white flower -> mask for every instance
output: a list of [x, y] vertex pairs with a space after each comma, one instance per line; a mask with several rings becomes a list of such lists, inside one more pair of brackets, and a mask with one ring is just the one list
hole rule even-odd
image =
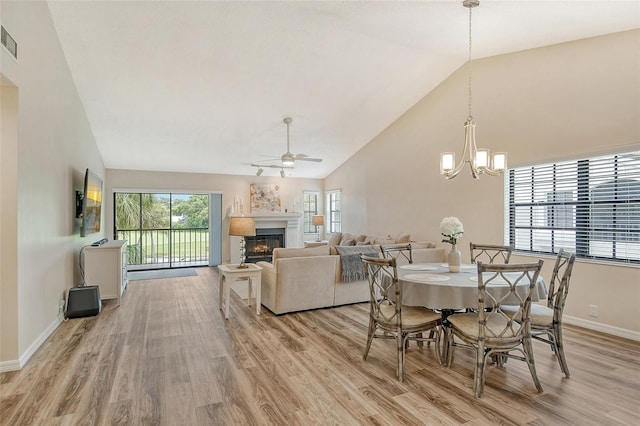
[[447, 217], [442, 220], [440, 227], [441, 234], [447, 238], [442, 240], [442, 242], [446, 242], [452, 244], [456, 244], [459, 237], [463, 235], [464, 231], [463, 226], [459, 219], [455, 217]]

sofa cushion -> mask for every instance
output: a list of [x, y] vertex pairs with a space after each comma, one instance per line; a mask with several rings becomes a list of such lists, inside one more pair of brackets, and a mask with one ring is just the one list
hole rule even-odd
[[339, 245], [342, 238], [342, 234], [341, 232], [332, 233], [328, 241], [328, 244], [331, 246]]
[[360, 243], [364, 243], [367, 237], [367, 236], [363, 234], [360, 234], [354, 238], [357, 246]]
[[435, 248], [436, 244], [432, 242], [423, 241], [419, 242], [413, 241], [411, 242], [410, 242], [412, 249], [431, 248]]
[[395, 244], [395, 238], [391, 237], [392, 236], [388, 236], [386, 237], [380, 237], [376, 238], [375, 243], [375, 244], [384, 245], [388, 245]]
[[277, 259], [297, 257], [322, 256], [330, 255], [330, 248], [327, 244], [323, 246], [316, 247], [310, 248], [277, 248], [273, 250], [273, 257], [272, 262], [274, 265]]

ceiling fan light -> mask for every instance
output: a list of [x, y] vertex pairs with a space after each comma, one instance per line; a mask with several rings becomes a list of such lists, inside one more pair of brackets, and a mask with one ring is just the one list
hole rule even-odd
[[283, 154], [281, 158], [283, 165], [290, 166], [294, 165], [295, 161], [295, 157], [291, 153], [287, 152], [288, 153]]

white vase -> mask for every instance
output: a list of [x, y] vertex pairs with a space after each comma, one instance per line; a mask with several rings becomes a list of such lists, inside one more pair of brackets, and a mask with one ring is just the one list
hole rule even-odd
[[452, 244], [451, 250], [448, 254], [448, 266], [450, 272], [460, 272], [461, 262], [461, 254], [459, 250], [457, 250], [456, 245]]

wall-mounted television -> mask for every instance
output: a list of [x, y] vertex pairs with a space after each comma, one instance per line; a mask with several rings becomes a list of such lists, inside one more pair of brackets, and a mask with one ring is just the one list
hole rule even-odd
[[89, 169], [87, 168], [85, 173], [84, 184], [84, 191], [80, 196], [82, 200], [77, 200], [77, 217], [82, 218], [81, 233], [81, 237], [100, 232], [101, 226], [101, 216], [102, 190], [103, 182], [101, 178]]

